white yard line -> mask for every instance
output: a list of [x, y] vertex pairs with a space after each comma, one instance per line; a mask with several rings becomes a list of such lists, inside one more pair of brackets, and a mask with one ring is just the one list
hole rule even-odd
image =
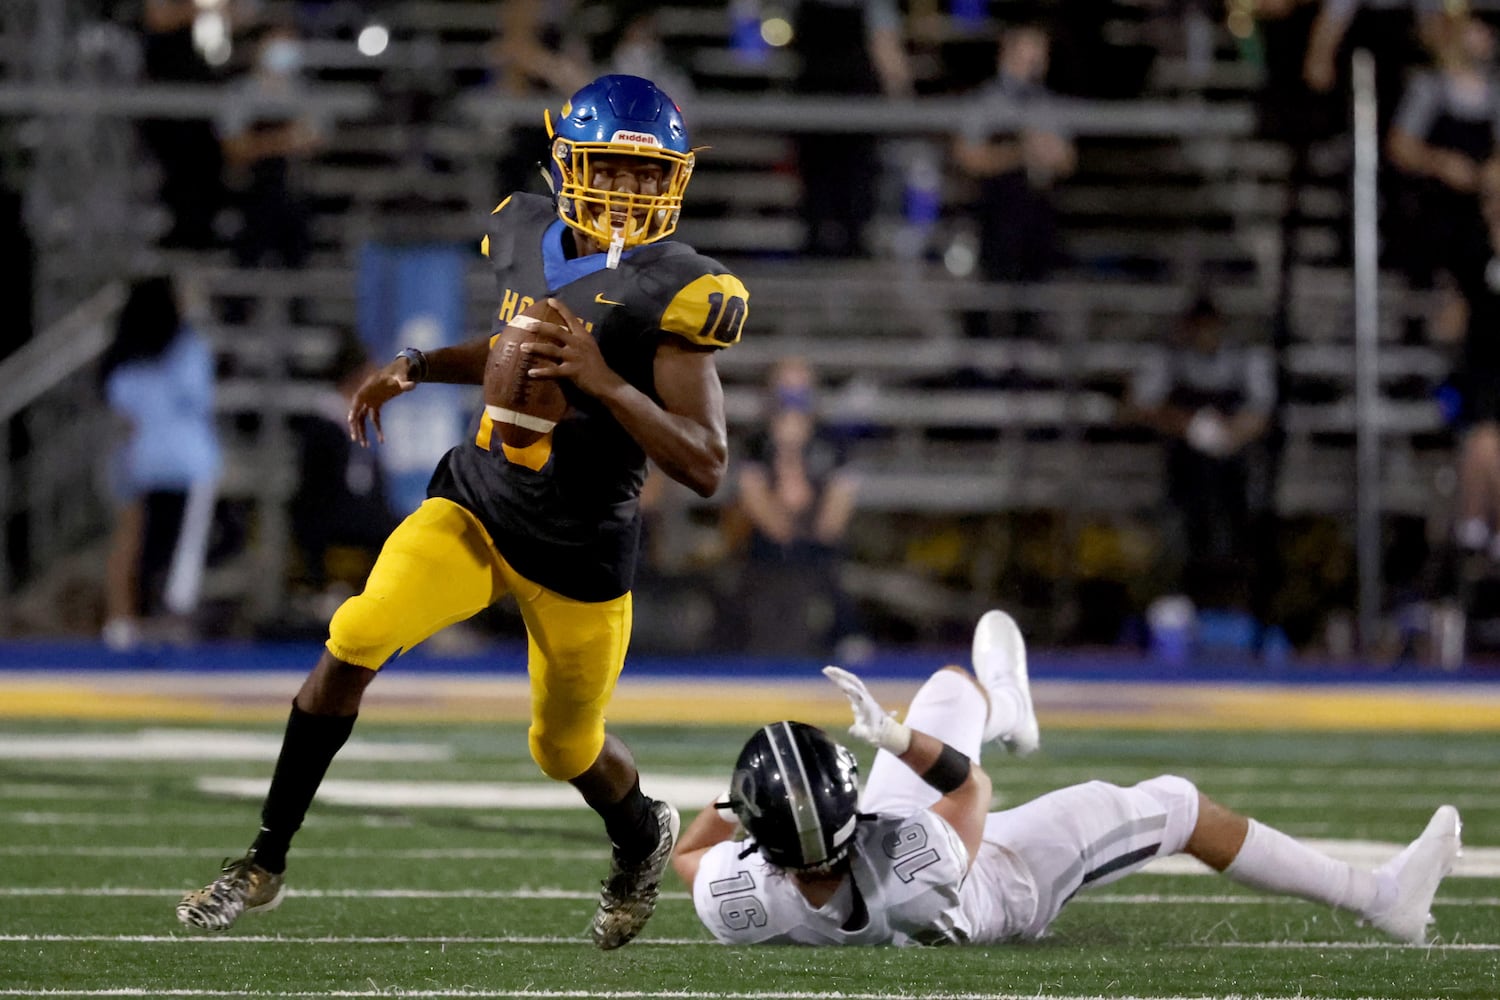
[[[94, 826], [106, 828], [125, 826], [182, 827], [244, 827], [246, 816], [164, 815], [157, 813], [84, 813], [53, 811], [18, 810], [0, 813], [0, 825], [45, 826]], [[323, 821], [318, 817], [310, 817], [307, 826]]]
[[0, 785], [0, 798], [9, 799], [88, 800], [106, 799], [136, 802], [151, 799], [151, 793], [144, 789], [129, 789], [75, 786], [43, 783], [13, 783]]
[[[43, 826], [101, 827], [109, 831], [122, 826], [139, 827], [165, 827], [220, 828], [244, 832], [247, 821], [253, 822], [254, 810], [246, 805], [241, 812], [226, 810], [221, 814], [176, 814], [166, 818], [160, 813], [85, 813], [69, 811], [49, 811], [23, 810], [0, 813], [0, 825]], [[355, 827], [360, 829], [411, 826], [411, 821], [402, 816], [386, 816], [372, 813], [344, 815], [325, 813], [308, 817], [303, 824], [304, 828], [314, 827], [326, 830]]]
[[[507, 890], [495, 889], [446, 890], [407, 888], [320, 889], [287, 888], [286, 896], [313, 899], [444, 899], [597, 901], [598, 892], [546, 887]], [[1111, 905], [1201, 904], [1213, 905], [1268, 905], [1295, 902], [1285, 898], [1265, 894], [1243, 895], [1134, 894], [1083, 893], [1073, 899], [1070, 905], [1106, 904]], [[63, 898], [86, 897], [146, 898], [177, 898], [186, 890], [182, 888], [112, 887], [16, 887], [0, 887], [0, 898]], [[1439, 897], [1433, 904], [1440, 907], [1500, 907], [1500, 897]], [[687, 901], [692, 897], [687, 892], [661, 892], [660, 899]]]
[[[1422, 787], [1490, 789], [1494, 781], [1485, 771], [1486, 764], [1476, 761], [1471, 763], [1426, 767], [1365, 766], [1360, 764], [1287, 767], [1267, 766], [1184, 765], [1180, 773], [1209, 791], [1263, 785], [1278, 788], [1286, 785], [1314, 787], [1323, 793], [1336, 794], [1340, 789], [1329, 785], [1335, 779], [1344, 786], [1362, 786], [1382, 789]], [[1132, 781], [1152, 770], [1135, 764], [1110, 765], [1101, 763], [1049, 765], [1028, 760], [1023, 766], [996, 772], [992, 777], [996, 789], [1040, 784], [1061, 786], [1116, 774]]]
[[[467, 860], [592, 860], [608, 858], [610, 852], [606, 849], [477, 848], [385, 849], [361, 848], [299, 848], [294, 852], [297, 859]], [[37, 857], [91, 857], [102, 858], [199, 857], [224, 858], [224, 848], [187, 848], [158, 846], [76, 846], [0, 844], [0, 856]]]
[[[574, 788], [562, 782], [413, 781], [334, 779], [325, 780], [318, 788], [318, 801], [322, 803], [367, 807], [402, 808], [521, 809], [586, 810], [587, 806]], [[683, 809], [699, 809], [723, 793], [726, 778], [654, 774], [641, 774], [642, 791], [653, 797], [664, 799]], [[196, 788], [207, 794], [262, 800], [269, 787], [269, 778], [207, 777], [198, 778]]]
[[[88, 760], [141, 761], [276, 760], [282, 741], [281, 734], [215, 730], [146, 729], [133, 733], [113, 735], [42, 734], [22, 736], [0, 736], [0, 760]], [[452, 759], [452, 748], [446, 744], [385, 742], [354, 738], [340, 750], [340, 760], [388, 762], [438, 762]]]
[[[1067, 995], [1044, 993], [1011, 994], [983, 993], [916, 993], [885, 991], [878, 993], [787, 991], [723, 992], [719, 991], [553, 990], [403, 990], [399, 989], [304, 991], [271, 991], [126, 988], [97, 990], [44, 990], [0, 989], [0, 996], [33, 997], [132, 997], [335, 998], [470, 998], [477, 1000], [512, 998], [519, 1000], [565, 1000], [591, 998], [602, 1000], [1305, 1000], [1305, 997], [1233, 994], [1223, 995]], [[1399, 1000], [1394, 998], [1364, 996], [1346, 1000]]]
[[[433, 850], [408, 852], [392, 851], [341, 852], [335, 849], [298, 856], [323, 857], [377, 857], [419, 859], [463, 859], [592, 858], [602, 856], [598, 851], [509, 849], [471, 850], [449, 853]], [[189, 854], [195, 857], [222, 853], [222, 849], [179, 850], [168, 848], [146, 848], [138, 850], [117, 845], [68, 847], [52, 845], [32, 848], [12, 844], [0, 846], [0, 855], [37, 855], [93, 857]], [[1377, 841], [1303, 837], [1302, 841], [1330, 856], [1362, 868], [1374, 868], [1396, 854], [1402, 845]], [[1500, 878], [1500, 848], [1466, 846], [1450, 878]], [[1184, 854], [1153, 861], [1142, 873], [1157, 875], [1214, 875], [1208, 867]], [[59, 826], [67, 824], [70, 813], [0, 813], [0, 824], [9, 816], [12, 822], [40, 826]], [[159, 817], [125, 814], [116, 815], [90, 814], [98, 818], [97, 826], [110, 827], [145, 825], [161, 822]], [[578, 798], [573, 790], [565, 787], [557, 791]], [[319, 818], [316, 825], [322, 826], [330, 821], [330, 817]], [[368, 817], [359, 817], [359, 825], [369, 826]], [[186, 817], [187, 821], [207, 819], [203, 817]], [[172, 819], [173, 825], [182, 825], [181, 819]], [[78, 820], [72, 825], [87, 825]], [[218, 825], [206, 822], [194, 825]]]
[[[322, 936], [195, 934], [176, 935], [0, 934], [0, 943], [102, 943], [204, 945], [268, 944], [335, 945], [360, 944], [400, 945], [415, 944], [459, 945], [593, 945], [587, 938], [543, 935], [443, 936]], [[1433, 950], [1467, 952], [1500, 952], [1500, 943], [1441, 943], [1423, 946], [1412, 946], [1382, 941], [1284, 941], [1185, 942], [1160, 945], [1164, 948], [1186, 950], [1218, 950], [1227, 948], [1253, 950], [1382, 950], [1390, 948], [1420, 947]], [[708, 938], [643, 938], [634, 943], [641, 945], [671, 947], [713, 945]]]
[[[319, 802], [352, 806], [404, 808], [535, 809], [581, 810], [587, 807], [575, 790], [565, 784], [532, 782], [341, 780], [326, 780], [318, 789]], [[1443, 799], [1428, 791], [1380, 795], [1377, 801], [1364, 790], [1341, 796], [1335, 791], [1310, 789], [1305, 791], [1255, 792], [1235, 796], [1235, 806], [1249, 809], [1301, 807], [1346, 810], [1434, 809]], [[700, 808], [723, 792], [724, 778], [642, 773], [642, 790], [686, 810]], [[258, 800], [265, 798], [270, 778], [207, 776], [196, 779], [196, 789], [207, 794]], [[1488, 799], [1449, 796], [1462, 810], [1491, 808]]]

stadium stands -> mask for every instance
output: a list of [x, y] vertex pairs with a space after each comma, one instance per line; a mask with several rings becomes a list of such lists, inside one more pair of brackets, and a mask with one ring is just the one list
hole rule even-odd
[[[1199, 285], [1211, 286], [1239, 336], [1270, 339], [1282, 269], [1291, 255], [1290, 348], [1284, 355], [1286, 441], [1275, 503], [1280, 513], [1346, 517], [1355, 495], [1351, 282], [1341, 249], [1345, 207], [1339, 163], [1297, 193], [1301, 226], [1288, 228], [1290, 153], [1256, 130], [1256, 75], [1226, 51], [1206, 84], [1165, 55], [1132, 102], [1070, 102], [1063, 114], [1081, 141], [1080, 172], [1057, 192], [1068, 266], [1046, 287], [987, 286], [951, 273], [939, 253], [963, 242], [964, 218], [950, 212], [921, 260], [896, 258], [901, 179], [891, 170], [867, 262], [818, 263], [795, 259], [802, 240], [790, 130], [816, 126], [872, 128], [893, 139], [942, 136], [966, 111], [961, 97], [933, 97], [908, 107], [779, 96], [773, 105], [744, 94], [785, 85], [785, 54], [750, 63], [729, 53], [728, 24], [713, 4], [679, 4], [662, 10], [659, 24], [701, 85], [690, 110], [707, 146], [680, 235], [743, 272], [755, 299], [745, 344], [725, 354], [721, 366], [736, 437], [756, 425], [763, 372], [779, 354], [804, 354], [828, 377], [823, 416], [852, 433], [865, 520], [925, 516], [953, 518], [1042, 509], [1061, 512], [1073, 527], [1098, 514], [1149, 522], [1162, 498], [1159, 447], [1117, 425], [1116, 408], [1134, 367]], [[114, 85], [129, 75], [119, 26], [104, 25], [76, 68], [0, 86], [0, 105], [23, 129], [35, 190], [42, 319], [53, 322], [108, 278], [161, 264], [179, 270], [213, 308], [232, 296], [252, 300], [245, 324], [208, 323], [226, 375], [219, 396], [231, 459], [225, 494], [246, 505], [253, 544], [212, 583], [220, 594], [247, 594], [250, 620], [275, 617], [285, 570], [284, 502], [290, 492], [284, 420], [313, 398], [312, 372], [334, 350], [334, 329], [355, 319], [354, 255], [364, 240], [471, 242], [495, 192], [493, 152], [514, 123], [533, 119], [538, 103], [497, 98], [483, 87], [492, 4], [411, 2], [387, 5], [394, 44], [378, 58], [363, 57], [333, 29], [307, 47], [308, 67], [321, 78], [311, 98], [337, 121], [306, 179], [316, 204], [313, 264], [302, 272], [235, 271], [226, 252], [184, 254], [150, 247], [165, 221], [151, 199], [150, 167], [129, 149], [128, 121], [142, 112], [211, 115], [217, 96], [191, 87], [134, 91]], [[1433, 483], [1449, 462], [1447, 434], [1430, 392], [1448, 370], [1442, 349], [1404, 341], [1407, 316], [1424, 316], [1429, 303], [1384, 278], [1380, 418], [1386, 459], [1378, 495], [1387, 514], [1425, 518], [1435, 510]], [[26, 583], [97, 537], [99, 503], [68, 502], [70, 524], [46, 526], [59, 494], [98, 495], [88, 463], [61, 471], [19, 456], [8, 465], [7, 515], [29, 521], [31, 553], [16, 569]], [[973, 340], [963, 335], [964, 311], [1043, 315], [1024, 339]], [[62, 445], [45, 427], [85, 380], [76, 375], [52, 388], [22, 414], [51, 451]], [[470, 326], [486, 328], [492, 293], [476, 254], [467, 286]], [[411, 81], [435, 64], [446, 76], [408, 118]], [[81, 5], [69, 4], [59, 31], [87, 32]], [[38, 25], [14, 16], [0, 23], [6, 41]], [[290, 323], [292, 299], [307, 301], [307, 314]], [[1142, 12], [1120, 22], [1142, 38]], [[950, 179], [947, 201], [961, 205], [965, 192]], [[86, 176], [92, 189], [65, 191]]]

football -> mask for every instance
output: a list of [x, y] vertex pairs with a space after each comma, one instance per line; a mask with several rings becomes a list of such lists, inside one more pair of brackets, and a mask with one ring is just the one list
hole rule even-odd
[[511, 320], [491, 346], [485, 370], [483, 392], [486, 411], [495, 423], [504, 444], [517, 448], [531, 445], [548, 433], [567, 412], [568, 404], [561, 385], [557, 380], [532, 378], [527, 374], [534, 361], [521, 346], [547, 338], [535, 328], [541, 322], [565, 325], [563, 317], [543, 300], [533, 303]]

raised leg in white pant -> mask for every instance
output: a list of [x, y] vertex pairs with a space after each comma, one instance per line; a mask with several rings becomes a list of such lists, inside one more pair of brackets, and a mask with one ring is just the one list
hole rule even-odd
[[[940, 739], [976, 762], [980, 761], [980, 750], [988, 709], [984, 691], [972, 675], [958, 667], [946, 667], [930, 676], [913, 698], [903, 722], [911, 728]], [[939, 800], [940, 794], [894, 755], [884, 750], [878, 752], [861, 796], [860, 809], [866, 812], [881, 812], [907, 815], [929, 807]]]

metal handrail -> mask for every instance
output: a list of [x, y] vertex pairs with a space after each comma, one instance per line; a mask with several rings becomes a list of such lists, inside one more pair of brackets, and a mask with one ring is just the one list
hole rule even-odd
[[111, 282], [25, 344], [0, 364], [0, 386], [5, 387], [0, 399], [0, 425], [12, 418], [45, 393], [98, 358], [107, 349], [112, 333], [106, 321], [124, 305], [125, 289], [121, 282]]
[[[967, 132], [977, 127], [1014, 127], [1027, 120], [1028, 110], [1006, 99], [931, 97], [896, 100], [860, 97], [836, 98], [773, 93], [753, 97], [704, 95], [692, 101], [692, 116], [717, 130], [756, 129], [778, 132], [814, 131], [928, 135]], [[140, 118], [215, 118], [231, 103], [250, 102], [256, 110], [310, 112], [334, 118], [355, 118], [377, 114], [382, 109], [381, 90], [375, 86], [311, 82], [292, 97], [251, 96], [226, 86], [139, 83], [128, 88], [24, 83], [0, 84], [0, 113], [19, 115], [118, 116]], [[1078, 136], [1247, 136], [1256, 128], [1256, 111], [1250, 102], [1205, 103], [1195, 100], [1108, 101], [1059, 99], [1046, 107], [1047, 120]], [[542, 107], [557, 101], [544, 97], [519, 98], [475, 89], [453, 102], [460, 118], [494, 128], [537, 123]]]

